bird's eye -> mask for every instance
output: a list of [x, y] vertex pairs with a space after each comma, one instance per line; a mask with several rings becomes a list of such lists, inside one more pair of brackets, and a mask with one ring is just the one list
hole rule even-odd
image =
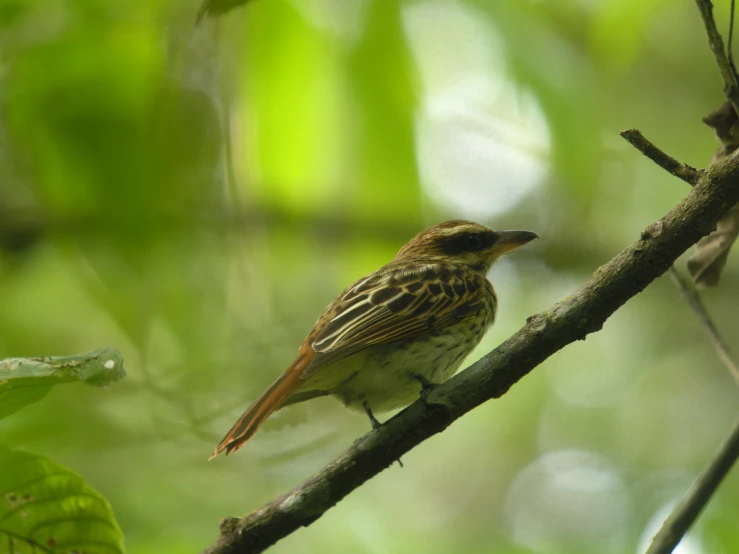
[[480, 249], [482, 242], [480, 235], [476, 234], [468, 234], [466, 237], [466, 242], [469, 248], [474, 249]]

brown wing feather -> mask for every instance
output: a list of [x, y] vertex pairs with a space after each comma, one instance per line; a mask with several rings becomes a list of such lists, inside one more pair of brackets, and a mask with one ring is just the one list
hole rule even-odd
[[227, 455], [240, 449], [257, 431], [262, 422], [272, 413], [277, 410], [298, 386], [302, 374], [310, 364], [315, 354], [312, 348], [306, 342], [302, 346], [296, 359], [286, 371], [270, 385], [268, 389], [258, 397], [233, 426], [215, 450], [209, 459], [216, 457], [221, 451], [226, 450]]
[[317, 354], [303, 375], [304, 379], [318, 370], [371, 346], [409, 340], [429, 332], [437, 331], [454, 324], [482, 309], [493, 287], [483, 276], [451, 266], [438, 264], [427, 264], [409, 267], [406, 261], [400, 268], [391, 264], [355, 284], [338, 297], [323, 313], [314, 331], [307, 339]]

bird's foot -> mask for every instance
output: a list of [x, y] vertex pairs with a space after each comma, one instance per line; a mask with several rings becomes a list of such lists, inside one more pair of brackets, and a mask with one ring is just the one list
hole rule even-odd
[[418, 374], [414, 374], [413, 377], [416, 380], [421, 384], [421, 388], [420, 397], [423, 402], [428, 406], [427, 399], [428, 395], [441, 384], [437, 383], [433, 383], [423, 376]]
[[379, 429], [382, 425], [380, 421], [375, 417], [370, 408], [366, 400], [363, 404], [366, 413], [370, 420], [373, 429], [375, 430]]
[[[366, 413], [370, 420], [372, 426], [374, 430], [378, 430], [383, 424], [375, 417], [366, 401], [363, 404]], [[397, 462], [402, 469], [404, 466], [400, 458], [398, 457]]]

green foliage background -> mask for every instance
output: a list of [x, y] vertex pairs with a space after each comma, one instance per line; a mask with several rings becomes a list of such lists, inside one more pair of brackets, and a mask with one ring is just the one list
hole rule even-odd
[[[493, 347], [532, 315], [562, 298], [686, 194], [686, 185], [653, 166], [617, 137], [621, 128], [636, 127], [679, 160], [702, 168], [717, 144], [699, 120], [722, 102], [722, 88], [694, 5], [676, 0], [528, 1], [261, 0], [194, 28], [197, 2], [84, 0], [0, 0], [0, 356], [68, 355], [112, 344], [125, 355], [128, 378], [104, 391], [76, 384], [56, 387], [44, 400], [0, 422], [0, 443], [47, 457], [75, 471], [110, 501], [131, 553], [193, 553], [215, 539], [219, 518], [252, 510], [305, 479], [368, 429], [366, 420], [326, 398], [280, 412], [239, 455], [207, 463], [208, 454], [241, 411], [288, 364], [322, 308], [348, 283], [388, 261], [409, 237], [430, 224], [452, 217], [472, 218], [496, 227], [533, 229], [542, 240], [495, 267], [491, 274], [500, 298], [499, 320], [472, 359]], [[662, 278], [615, 315], [599, 333], [553, 357], [500, 399], [481, 407], [404, 458], [405, 470], [393, 466], [313, 524], [274, 546], [274, 553], [639, 552], [670, 504], [680, 496], [726, 434], [735, 416], [738, 392], [691, 313], [669, 281]], [[684, 554], [739, 552], [739, 479], [732, 474], [682, 546]], [[732, 256], [719, 288], [704, 297], [729, 344], [738, 345], [739, 266]], [[726, 28], [728, 8], [721, 3], [716, 16]]]

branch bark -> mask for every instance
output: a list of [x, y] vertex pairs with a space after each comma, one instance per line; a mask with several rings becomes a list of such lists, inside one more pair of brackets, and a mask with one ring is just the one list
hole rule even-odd
[[334, 461], [292, 491], [243, 517], [226, 519], [222, 524], [220, 538], [203, 552], [210, 554], [260, 552], [297, 529], [310, 524], [352, 491], [387, 467], [418, 444], [449, 426], [452, 422], [487, 400], [500, 397], [514, 384], [547, 358], [567, 345], [601, 329], [605, 321], [621, 306], [667, 270], [682, 253], [715, 228], [716, 223], [739, 199], [739, 157], [731, 155], [703, 172], [687, 196], [665, 216], [645, 229], [637, 240], [599, 269], [574, 293], [548, 310], [529, 318], [525, 326], [497, 348], [429, 394], [425, 403], [417, 401], [376, 430], [364, 435]]

